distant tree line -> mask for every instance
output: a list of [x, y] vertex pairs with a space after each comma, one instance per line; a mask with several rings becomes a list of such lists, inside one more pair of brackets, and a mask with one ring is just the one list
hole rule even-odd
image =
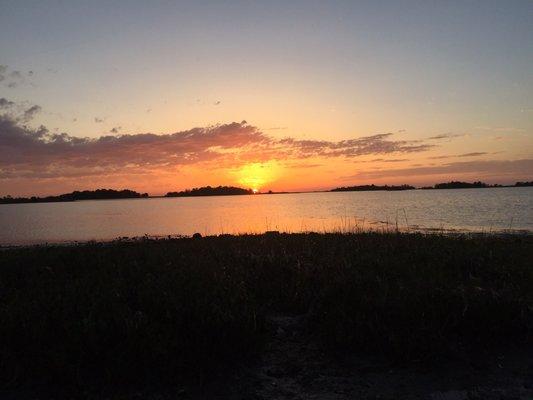
[[452, 189], [475, 188], [488, 188], [511, 187], [520, 187], [533, 186], [533, 182], [517, 182], [513, 185], [507, 185], [495, 184], [491, 185], [480, 181], [473, 182], [473, 183], [457, 181], [451, 181], [451, 182], [435, 184], [433, 187], [422, 187], [422, 189]]
[[373, 184], [371, 185], [361, 185], [357, 186], [339, 187], [331, 190], [332, 192], [353, 191], [391, 191], [412, 190], [416, 188], [407, 184], [395, 186], [393, 185], [388, 185], [378, 186]]
[[533, 186], [533, 181], [526, 181], [524, 182], [516, 182], [515, 185], [517, 187], [528, 187]]
[[[8, 195], [0, 199], [0, 204], [27, 203], [58, 202], [65, 202], [83, 200], [119, 199], [138, 198], [148, 198], [148, 193], [140, 193], [130, 190], [97, 189], [92, 191], [88, 190], [73, 192], [56, 196], [38, 197], [34, 196], [30, 197], [13, 197]], [[249, 195], [253, 194], [253, 190], [230, 186], [221, 186], [215, 187], [207, 186], [205, 187], [195, 188], [177, 192], [169, 192], [163, 197], [182, 197], [205, 196], [242, 195]], [[492, 185], [479, 181], [473, 183], [457, 181], [452, 181], [445, 183], [438, 183], [433, 186], [423, 187], [420, 189], [449, 189], [472, 188], [522, 187], [528, 187], [533, 186], [533, 181], [516, 182], [514, 185], [504, 185], [496, 184]], [[407, 184], [399, 185], [384, 185], [380, 186], [372, 184], [373, 185], [365, 185], [341, 187], [329, 190], [332, 192], [355, 191], [391, 191], [412, 190], [416, 187]]]
[[6, 204], [15, 203], [30, 203], [53, 202], [65, 202], [81, 200], [121, 199], [134, 198], [147, 198], [149, 193], [143, 193], [143, 194], [130, 190], [97, 189], [93, 191], [88, 190], [82, 191], [76, 191], [69, 193], [56, 196], [38, 197], [33, 196], [28, 198], [22, 197], [15, 197], [7, 196], [0, 199], [0, 203]]
[[486, 188], [491, 186], [481, 181], [477, 181], [472, 183], [456, 181], [450, 181], [452, 182], [443, 183], [439, 183], [434, 185], [434, 189], [444, 189], [465, 188]]
[[[452, 189], [475, 188], [488, 188], [511, 187], [520, 187], [533, 186], [533, 181], [517, 182], [513, 185], [489, 184], [479, 181], [472, 182], [453, 181], [449, 182], [443, 183], [438, 183], [433, 186], [422, 187], [419, 189]], [[412, 190], [416, 187], [407, 184], [399, 185], [386, 185], [380, 186], [372, 184], [373, 185], [365, 185], [341, 187], [329, 190], [332, 192], [353, 191], [391, 191]]]
[[253, 194], [253, 190], [238, 187], [228, 186], [221, 186], [215, 187], [207, 186], [205, 187], [195, 188], [182, 191], [178, 192], [168, 192], [164, 197], [182, 197], [205, 196], [212, 196], [235, 195], [248, 195]]

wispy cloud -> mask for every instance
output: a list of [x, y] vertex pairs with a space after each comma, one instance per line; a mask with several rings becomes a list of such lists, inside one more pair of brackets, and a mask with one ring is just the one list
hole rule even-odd
[[354, 157], [366, 155], [377, 154], [412, 153], [426, 151], [433, 147], [432, 145], [418, 141], [396, 140], [392, 140], [392, 133], [386, 133], [335, 142], [322, 140], [300, 140], [292, 138], [286, 138], [279, 141], [278, 143], [292, 150], [292, 155], [301, 158], [316, 156], [323, 157]]
[[459, 157], [475, 157], [485, 155], [489, 153], [485, 152], [469, 152], [471, 153], [466, 153], [458, 155], [456, 156]]
[[394, 163], [398, 162], [402, 162], [409, 161], [409, 159], [387, 159], [383, 160], [383, 162]]
[[511, 179], [526, 177], [533, 169], [533, 159], [522, 159], [518, 160], [483, 160], [449, 163], [442, 165], [414, 167], [388, 170], [383, 170], [361, 171], [344, 179], [367, 179], [390, 178], [409, 176], [420, 176], [443, 175], [452, 176], [462, 174], [474, 174], [478, 177], [496, 176], [501, 177], [507, 177]]
[[518, 133], [525, 132], [525, 130], [521, 128], [511, 127], [506, 127], [498, 126], [500, 127], [486, 126], [476, 126], [478, 127], [474, 127], [474, 129], [483, 131], [496, 132]]
[[471, 153], [467, 153], [455, 155], [444, 155], [428, 157], [428, 159], [438, 160], [441, 159], [459, 158], [468, 157], [476, 157], [485, 155], [490, 154], [487, 152], [469, 152]]
[[31, 120], [35, 117], [35, 115], [41, 111], [41, 107], [37, 105], [33, 105], [25, 110], [22, 117], [23, 119], [23, 121], [27, 122]]
[[27, 73], [17, 70], [12, 70], [6, 65], [0, 65], [0, 81], [5, 87], [10, 88], [14, 88], [22, 84], [27, 82], [27, 78], [33, 76], [35, 72], [31, 71]]
[[463, 133], [456, 134], [450, 133], [445, 133], [447, 134], [442, 134], [434, 136], [427, 138], [430, 140], [436, 140], [451, 139], [461, 137], [463, 137], [467, 135]]
[[15, 103], [4, 98], [0, 98], [0, 109], [6, 109], [11, 107], [15, 105]]

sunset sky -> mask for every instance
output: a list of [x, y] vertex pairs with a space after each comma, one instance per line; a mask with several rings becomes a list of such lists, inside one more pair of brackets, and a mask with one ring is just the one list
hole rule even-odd
[[237, 185], [265, 191], [317, 190], [357, 184], [409, 184], [420, 186], [454, 179], [506, 183], [533, 179], [533, 4], [532, 0], [430, 1], [44, 1], [0, 0], [0, 195], [44, 195], [104, 187], [133, 189], [154, 195], [205, 185]]

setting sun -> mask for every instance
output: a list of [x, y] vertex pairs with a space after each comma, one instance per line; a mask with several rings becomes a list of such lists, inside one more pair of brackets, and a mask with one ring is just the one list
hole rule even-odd
[[238, 170], [238, 182], [248, 188], [251, 188], [255, 194], [256, 193], [267, 184], [273, 182], [276, 178], [278, 169], [277, 165], [272, 162], [266, 163], [254, 163], [245, 165]]

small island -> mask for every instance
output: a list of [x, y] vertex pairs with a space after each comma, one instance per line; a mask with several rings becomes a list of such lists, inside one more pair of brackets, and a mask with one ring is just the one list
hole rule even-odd
[[414, 190], [415, 187], [406, 184], [400, 185], [394, 186], [396, 185], [388, 185], [378, 186], [373, 184], [371, 185], [364, 185], [344, 187], [340, 187], [330, 190], [332, 192], [356, 191], [393, 191], [410, 190]]
[[116, 199], [145, 198], [149, 197], [147, 192], [142, 194], [128, 189], [121, 190], [103, 189], [92, 190], [76, 191], [55, 196], [39, 197], [33, 196], [28, 198], [24, 197], [16, 197], [6, 196], [0, 199], [0, 204], [32, 203], [55, 202], [68, 202], [82, 200], [93, 200]]
[[516, 182], [514, 185], [488, 184], [480, 181], [476, 181], [472, 183], [468, 182], [456, 181], [452, 181], [445, 183], [438, 183], [433, 186], [424, 187], [420, 188], [425, 190], [430, 189], [458, 189], [481, 188], [491, 188], [514, 187], [524, 187], [533, 186], [533, 182], [525, 181], [527, 182]]
[[246, 189], [238, 187], [228, 186], [221, 186], [215, 187], [207, 186], [205, 187], [195, 188], [182, 191], [178, 192], [169, 192], [163, 197], [183, 197], [206, 196], [215, 196], [238, 195], [250, 195], [255, 193], [250, 189]]
[[529, 187], [533, 186], [533, 181], [526, 181], [524, 182], [516, 182], [514, 186], [517, 187]]

